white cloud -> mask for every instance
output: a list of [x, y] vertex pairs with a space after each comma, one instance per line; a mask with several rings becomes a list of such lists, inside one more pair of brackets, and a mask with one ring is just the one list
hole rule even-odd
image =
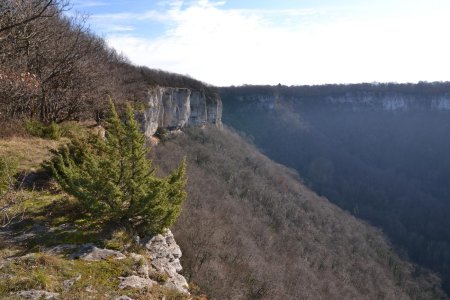
[[187, 5], [182, 1], [172, 1], [168, 9], [161, 11], [149, 11], [137, 15], [125, 14], [110, 16], [109, 19], [124, 20], [128, 19], [160, 21], [168, 25], [167, 32], [156, 38], [141, 38], [128, 34], [118, 34], [107, 36], [109, 44], [124, 53], [135, 63], [189, 75], [215, 85], [248, 84], [307, 84], [331, 82], [351, 82], [441, 80], [449, 79], [450, 61], [447, 57], [450, 52], [450, 42], [445, 38], [450, 22], [444, 13], [431, 16], [409, 15], [372, 18], [335, 17], [327, 12], [312, 10], [231, 10], [222, 8], [223, 3], [202, 0]]

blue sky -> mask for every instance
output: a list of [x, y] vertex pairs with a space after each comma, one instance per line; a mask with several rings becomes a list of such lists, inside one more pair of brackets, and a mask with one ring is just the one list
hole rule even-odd
[[335, 83], [444, 81], [450, 80], [450, 42], [448, 37], [450, 28], [450, 1], [446, 0], [339, 0], [280, 0], [274, 1], [202, 0], [184, 1], [180, 0], [132, 1], [74, 0], [72, 9], [89, 15], [88, 24], [92, 30], [106, 39], [110, 45], [127, 56], [133, 63], [189, 75], [202, 81], [221, 86], [247, 84], [285, 84], [289, 85]]

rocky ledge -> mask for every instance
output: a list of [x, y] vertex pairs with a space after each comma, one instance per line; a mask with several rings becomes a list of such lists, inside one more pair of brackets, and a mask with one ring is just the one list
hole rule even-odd
[[[47, 253], [54, 255], [59, 255], [65, 253], [72, 253], [67, 256], [68, 259], [77, 259], [92, 262], [104, 260], [116, 260], [131, 259], [134, 263], [134, 271], [129, 276], [123, 277], [119, 277], [119, 282], [118, 289], [126, 293], [128, 289], [149, 289], [155, 285], [159, 285], [166, 288], [171, 289], [184, 294], [189, 294], [188, 284], [185, 278], [179, 273], [182, 269], [180, 258], [182, 254], [180, 248], [176, 242], [172, 233], [170, 230], [166, 230], [163, 234], [159, 234], [150, 238], [144, 239], [141, 243], [141, 247], [146, 250], [140, 254], [99, 248], [92, 244], [76, 245], [68, 244], [60, 245], [42, 250]], [[23, 299], [60, 299], [60, 294], [41, 290], [30, 289], [16, 292], [14, 296]], [[64, 281], [63, 284], [64, 288], [68, 289], [81, 279], [81, 274], [77, 277]], [[132, 299], [125, 295], [116, 299]], [[33, 253], [26, 255], [33, 256]]]

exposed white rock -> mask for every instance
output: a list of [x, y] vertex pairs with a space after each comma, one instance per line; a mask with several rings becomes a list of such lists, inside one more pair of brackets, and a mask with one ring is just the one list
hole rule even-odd
[[432, 108], [436, 110], [445, 111], [446, 111], [450, 110], [450, 96], [446, 97], [443, 96], [438, 98], [433, 99], [432, 104]]
[[144, 245], [148, 252], [151, 260], [151, 266], [154, 271], [167, 274], [168, 278], [164, 284], [166, 287], [177, 290], [184, 293], [188, 293], [188, 284], [186, 280], [182, 275], [178, 274], [182, 269], [180, 258], [182, 255], [181, 249], [177, 244], [171, 231], [167, 230], [165, 233], [157, 235], [146, 241], [144, 239]]
[[[167, 229], [163, 234], [159, 234], [150, 238], [144, 239], [139, 243], [145, 247], [146, 251], [145, 255], [133, 253], [124, 254], [118, 251], [107, 249], [101, 249], [92, 244], [85, 244], [81, 246], [77, 252], [72, 254], [70, 258], [92, 261], [96, 261], [110, 258], [119, 259], [125, 259], [128, 255], [134, 262], [134, 271], [131, 276], [125, 277], [119, 277], [120, 280], [119, 289], [132, 288], [143, 289], [159, 283], [150, 279], [151, 274], [167, 276], [161, 284], [165, 287], [189, 294], [187, 280], [179, 273], [182, 269], [180, 258], [182, 255], [181, 249], [177, 244], [171, 231]], [[77, 277], [72, 279], [64, 281], [62, 286], [67, 290], [81, 277]], [[66, 250], [66, 245], [59, 246], [54, 249], [62, 249]], [[94, 287], [88, 287], [86, 291], [91, 291]], [[71, 244], [69, 248], [73, 248]]]
[[63, 288], [66, 290], [70, 289], [75, 283], [81, 279], [81, 275], [77, 275], [79, 276], [63, 281]]
[[114, 299], [115, 300], [133, 300], [133, 299], [125, 295], [121, 295], [123, 296], [120, 296]]
[[119, 288], [122, 289], [131, 288], [140, 289], [149, 288], [153, 286], [154, 284], [158, 284], [156, 282], [148, 278], [144, 278], [134, 275], [126, 277], [119, 277], [120, 281]]
[[85, 291], [89, 293], [93, 293], [97, 292], [95, 288], [92, 286], [87, 286], [85, 289]]
[[165, 283], [164, 286], [171, 289], [177, 290], [184, 293], [189, 293], [188, 286], [188, 284], [184, 276], [181, 275], [177, 273], [173, 273], [168, 279]]
[[191, 111], [190, 98], [191, 92], [189, 89], [179, 88], [175, 89], [173, 88], [165, 88], [162, 94], [162, 107], [163, 109], [160, 113], [159, 126], [163, 128], [174, 129], [185, 127], [188, 122]]
[[92, 244], [85, 244], [80, 247], [79, 251], [71, 255], [72, 258], [84, 260], [89, 261], [96, 261], [110, 258], [119, 259], [123, 259], [127, 257], [123, 254], [121, 252], [109, 249], [101, 249]]
[[193, 126], [200, 126], [205, 124], [207, 120], [208, 116], [206, 102], [204, 95], [202, 95], [202, 93], [198, 91], [193, 91], [191, 94], [190, 100], [191, 112], [189, 119], [189, 124]]
[[163, 89], [159, 88], [153, 88], [148, 91], [147, 96], [146, 102], [148, 107], [146, 109], [144, 113], [144, 118], [143, 122], [144, 130], [146, 136], [151, 137], [157, 130], [159, 123], [160, 113], [162, 109], [162, 97]]
[[218, 96], [207, 96], [204, 92], [196, 91], [185, 88], [161, 87], [155, 87], [148, 90], [146, 102], [147, 106], [141, 119], [145, 135], [149, 138], [154, 135], [159, 127], [171, 130], [179, 129], [189, 126], [201, 126], [207, 124], [213, 124], [219, 127], [222, 126], [221, 118], [222, 114], [222, 102]]
[[149, 277], [149, 273], [150, 269], [147, 259], [142, 255], [134, 253], [131, 253], [130, 256], [138, 266], [136, 271], [138, 275], [142, 277], [147, 278]]
[[53, 299], [57, 299], [59, 295], [58, 293], [46, 292], [48, 291], [42, 290], [36, 290], [32, 289], [32, 290], [21, 291], [16, 294], [19, 297], [23, 299], [38, 300], [44, 299], [48, 300]]
[[404, 99], [384, 99], [382, 103], [383, 103], [383, 109], [389, 111], [401, 110], [405, 110], [408, 108], [406, 103]]

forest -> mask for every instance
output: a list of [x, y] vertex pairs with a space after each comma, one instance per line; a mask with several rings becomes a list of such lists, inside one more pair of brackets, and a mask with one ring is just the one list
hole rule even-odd
[[[449, 97], [450, 83], [420, 83], [418, 84], [366, 84], [286, 87], [282, 86], [250, 86], [222, 88], [221, 93], [224, 104], [224, 122], [247, 135], [269, 157], [298, 171], [305, 183], [318, 193], [356, 216], [382, 229], [394, 244], [400, 254], [421, 265], [436, 271], [442, 275], [446, 292], [450, 291], [450, 187], [450, 112], [431, 108], [432, 99]], [[421, 105], [394, 111], [378, 109], [380, 103], [393, 96]], [[333, 103], [332, 99], [349, 99], [361, 94], [370, 95], [374, 105], [359, 103]]]

